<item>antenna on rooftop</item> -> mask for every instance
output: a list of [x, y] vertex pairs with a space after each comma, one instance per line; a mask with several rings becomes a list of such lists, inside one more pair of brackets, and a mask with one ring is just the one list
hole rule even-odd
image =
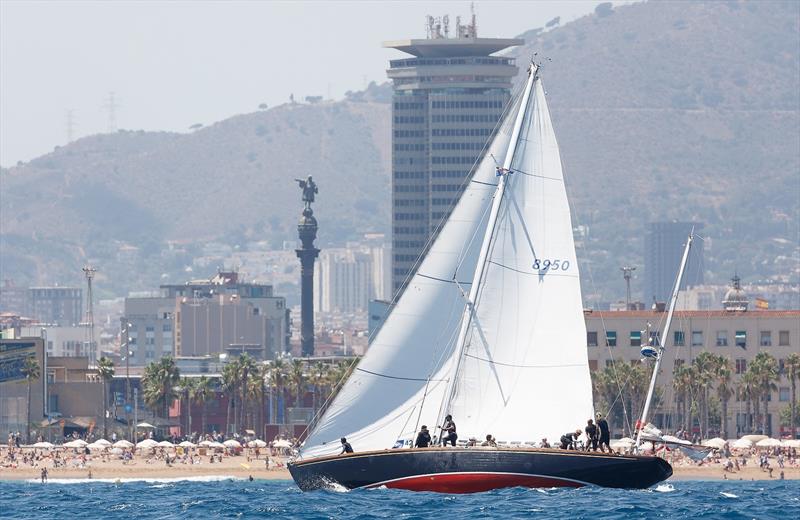
[[115, 97], [115, 92], [111, 91], [108, 95], [107, 102], [102, 106], [108, 111], [108, 132], [112, 133], [116, 131], [116, 110], [119, 106], [119, 104]]
[[66, 133], [67, 143], [74, 141], [74, 129], [75, 125], [74, 114], [74, 110], [69, 108], [66, 112]]

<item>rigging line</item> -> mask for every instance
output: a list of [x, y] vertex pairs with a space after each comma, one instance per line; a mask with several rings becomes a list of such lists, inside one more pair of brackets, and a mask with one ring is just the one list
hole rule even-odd
[[512, 173], [520, 173], [527, 176], [560, 182], [564, 183], [564, 180], [562, 179], [550, 177], [545, 176], [526, 172], [518, 169], [514, 169]]
[[394, 376], [379, 373], [367, 370], [362, 368], [356, 367], [355, 370], [381, 377], [398, 380], [413, 381], [446, 381], [442, 379], [420, 378], [410, 378], [406, 377]]
[[574, 364], [552, 365], [521, 365], [501, 362], [495, 361], [470, 354], [464, 354], [465, 357], [468, 357], [491, 364], [516, 368], [540, 368], [544, 369], [555, 368], [583, 367], [584, 365], [580, 363]]
[[466, 282], [462, 281], [460, 282], [454, 279], [449, 280], [447, 279], [426, 275], [420, 272], [416, 273], [421, 277], [432, 280], [447, 283], [453, 283], [461, 285], [471, 285], [473, 282]]
[[497, 185], [497, 184], [480, 181], [474, 180], [474, 179], [469, 181], [472, 183], [478, 184], [494, 187], [498, 186]]

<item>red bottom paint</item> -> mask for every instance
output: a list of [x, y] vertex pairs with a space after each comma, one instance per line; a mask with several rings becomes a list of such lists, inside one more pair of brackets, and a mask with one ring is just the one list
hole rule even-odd
[[488, 473], [452, 473], [445, 474], [418, 476], [404, 478], [369, 487], [376, 487], [384, 485], [388, 488], [416, 491], [424, 491], [448, 493], [472, 493], [510, 487], [581, 487], [582, 483], [550, 477], [516, 474]]

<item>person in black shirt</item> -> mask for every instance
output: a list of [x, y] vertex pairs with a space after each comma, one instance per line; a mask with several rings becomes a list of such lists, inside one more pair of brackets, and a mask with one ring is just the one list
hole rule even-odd
[[611, 449], [609, 444], [610, 440], [610, 431], [609, 426], [607, 422], [600, 413], [596, 413], [597, 421], [597, 427], [599, 431], [599, 445], [600, 451], [605, 453], [606, 447], [610, 453]]
[[345, 437], [342, 437], [341, 440], [342, 448], [342, 452], [339, 454], [351, 453], [355, 452], [354, 451], [352, 447]]
[[452, 421], [452, 416], [448, 414], [445, 418], [445, 424], [441, 427], [442, 431], [441, 442], [442, 445], [446, 445], [449, 441], [453, 447], [456, 445], [456, 441], [458, 437], [456, 431], [456, 426], [453, 420]]
[[414, 446], [416, 448], [425, 448], [429, 447], [431, 441], [431, 437], [426, 425], [422, 425], [421, 429], [416, 438]]
[[577, 448], [577, 441], [581, 434], [583, 432], [579, 429], [574, 432], [569, 432], [561, 436], [560, 440], [561, 442], [561, 449], [568, 449], [573, 450]]
[[592, 419], [589, 419], [585, 428], [585, 432], [587, 436], [587, 440], [586, 451], [590, 449], [593, 451], [597, 451], [598, 443], [598, 428], [594, 423]]

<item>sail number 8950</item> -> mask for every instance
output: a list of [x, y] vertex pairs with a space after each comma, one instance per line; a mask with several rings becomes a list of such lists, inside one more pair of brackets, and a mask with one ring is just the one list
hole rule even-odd
[[552, 260], [548, 259], [535, 259], [532, 266], [534, 270], [543, 271], [553, 271], [557, 270], [566, 271], [570, 268], [570, 264], [569, 260], [565, 260], [555, 259]]

